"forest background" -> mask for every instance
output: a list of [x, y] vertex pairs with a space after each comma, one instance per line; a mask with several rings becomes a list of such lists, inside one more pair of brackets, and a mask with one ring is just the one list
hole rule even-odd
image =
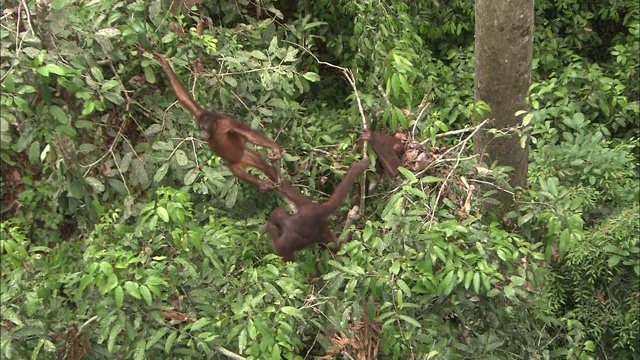
[[[3, 1], [1, 32], [1, 281], [0, 354], [6, 359], [243, 358], [401, 358], [406, 359], [635, 358], [639, 357], [639, 256], [638, 151], [640, 16], [637, 0], [535, 1], [535, 32], [529, 106], [522, 115], [521, 138], [530, 149], [526, 187], [511, 188], [508, 167], [479, 161], [473, 154], [473, 134], [487, 118], [488, 106], [474, 100], [474, 1], [343, 0], [291, 1], [96, 1]], [[299, 189], [314, 199], [326, 199], [351, 162], [362, 156], [355, 146], [364, 123], [411, 139], [404, 154], [405, 168], [396, 179], [369, 172], [366, 179], [379, 182], [359, 204], [346, 200], [331, 225], [337, 232], [355, 230], [353, 237], [338, 254], [312, 248], [297, 252], [297, 262], [286, 263], [272, 253], [269, 239], [259, 232], [272, 209], [283, 204], [273, 192], [264, 192], [233, 177], [223, 163], [200, 142], [195, 121], [177, 102], [158, 63], [143, 48], [164, 53], [199, 104], [234, 116], [266, 134], [285, 150], [280, 167]], [[505, 211], [494, 199], [498, 191], [513, 194], [516, 206]], [[354, 205], [363, 205], [358, 220], [346, 215]]]

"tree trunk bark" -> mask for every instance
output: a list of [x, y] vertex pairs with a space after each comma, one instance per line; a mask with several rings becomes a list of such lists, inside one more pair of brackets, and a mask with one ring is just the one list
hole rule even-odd
[[[474, 137], [474, 153], [480, 156], [478, 160], [489, 164], [495, 161], [501, 166], [509, 166], [514, 169], [509, 178], [509, 184], [513, 187], [526, 185], [529, 149], [528, 144], [528, 135], [512, 129], [522, 123], [522, 116], [515, 116], [516, 111], [529, 109], [526, 99], [531, 81], [534, 27], [534, 0], [476, 0], [475, 15], [475, 76], [474, 93], [475, 101], [485, 101], [491, 108], [491, 113], [487, 116], [493, 119], [492, 123], [480, 130]], [[512, 194], [502, 191], [496, 197], [502, 204], [501, 208], [506, 211], [513, 207], [515, 200]], [[487, 131], [493, 128], [507, 135], [498, 137]], [[527, 136], [524, 149], [520, 146], [522, 136]]]

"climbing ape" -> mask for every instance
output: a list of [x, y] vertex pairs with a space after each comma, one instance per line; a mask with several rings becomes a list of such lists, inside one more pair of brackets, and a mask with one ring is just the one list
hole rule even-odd
[[295, 214], [289, 215], [286, 210], [279, 208], [274, 209], [270, 216], [270, 220], [261, 231], [269, 233], [273, 243], [275, 253], [281, 256], [287, 261], [294, 261], [294, 251], [321, 242], [325, 244], [336, 243], [331, 251], [338, 252], [340, 245], [336, 237], [329, 228], [328, 218], [340, 205], [353, 185], [356, 176], [368, 168], [369, 160], [365, 158], [353, 164], [328, 200], [322, 203], [314, 203], [299, 192], [287, 181], [283, 181], [281, 192], [283, 196], [294, 203], [298, 209]]
[[[280, 159], [280, 149], [277, 144], [247, 125], [232, 118], [214, 111], [205, 110], [193, 100], [178, 79], [167, 60], [153, 50], [152, 55], [162, 66], [179, 101], [198, 121], [202, 139], [207, 141], [209, 148], [224, 160], [233, 174], [241, 179], [257, 186], [262, 190], [268, 190], [273, 188], [273, 183], [278, 183], [278, 176], [276, 170], [265, 161], [260, 155], [246, 147], [245, 141], [273, 149], [268, 158], [275, 160]], [[271, 180], [261, 180], [247, 173], [247, 167], [253, 167], [260, 170]]]
[[362, 139], [369, 142], [377, 156], [377, 160], [376, 165], [378, 172], [382, 171], [381, 166], [392, 176], [394, 177], [398, 175], [398, 167], [402, 165], [401, 161], [401, 157], [404, 151], [404, 146], [401, 140], [393, 136], [378, 132], [372, 132], [368, 130], [362, 130], [361, 135]]

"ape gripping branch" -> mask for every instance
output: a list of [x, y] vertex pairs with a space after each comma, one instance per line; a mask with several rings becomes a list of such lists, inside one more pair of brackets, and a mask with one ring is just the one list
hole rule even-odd
[[[275, 183], [278, 183], [278, 172], [271, 166], [258, 154], [247, 147], [244, 141], [248, 141], [254, 144], [272, 149], [269, 158], [273, 160], [280, 160], [280, 149], [278, 145], [263, 134], [251, 128], [247, 125], [230, 117], [211, 110], [204, 109], [192, 98], [180, 82], [167, 60], [157, 52], [153, 51], [151, 53], [162, 66], [179, 101], [191, 114], [198, 121], [201, 138], [206, 141], [210, 149], [227, 163], [228, 167], [235, 176], [257, 186], [262, 190], [268, 190], [273, 189]], [[269, 180], [262, 180], [246, 172], [249, 167], [257, 168], [263, 172]]]

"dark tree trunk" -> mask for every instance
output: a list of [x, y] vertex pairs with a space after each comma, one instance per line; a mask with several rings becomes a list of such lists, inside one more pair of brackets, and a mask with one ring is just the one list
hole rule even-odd
[[[522, 123], [522, 116], [515, 116], [516, 111], [529, 109], [526, 100], [531, 81], [534, 25], [534, 0], [476, 0], [475, 15], [475, 84], [474, 93], [476, 101], [484, 100], [491, 108], [491, 113], [487, 115], [494, 120], [477, 133], [474, 139], [474, 151], [481, 161], [489, 164], [495, 161], [501, 166], [509, 166], [514, 168], [509, 180], [511, 186], [525, 186], [527, 177], [528, 155], [529, 149], [527, 140], [523, 149], [520, 144], [521, 132], [509, 130]], [[514, 205], [514, 197], [506, 192], [500, 192], [496, 198], [502, 203], [501, 209], [508, 210]], [[507, 132], [507, 136], [496, 137], [487, 131], [493, 128]]]

